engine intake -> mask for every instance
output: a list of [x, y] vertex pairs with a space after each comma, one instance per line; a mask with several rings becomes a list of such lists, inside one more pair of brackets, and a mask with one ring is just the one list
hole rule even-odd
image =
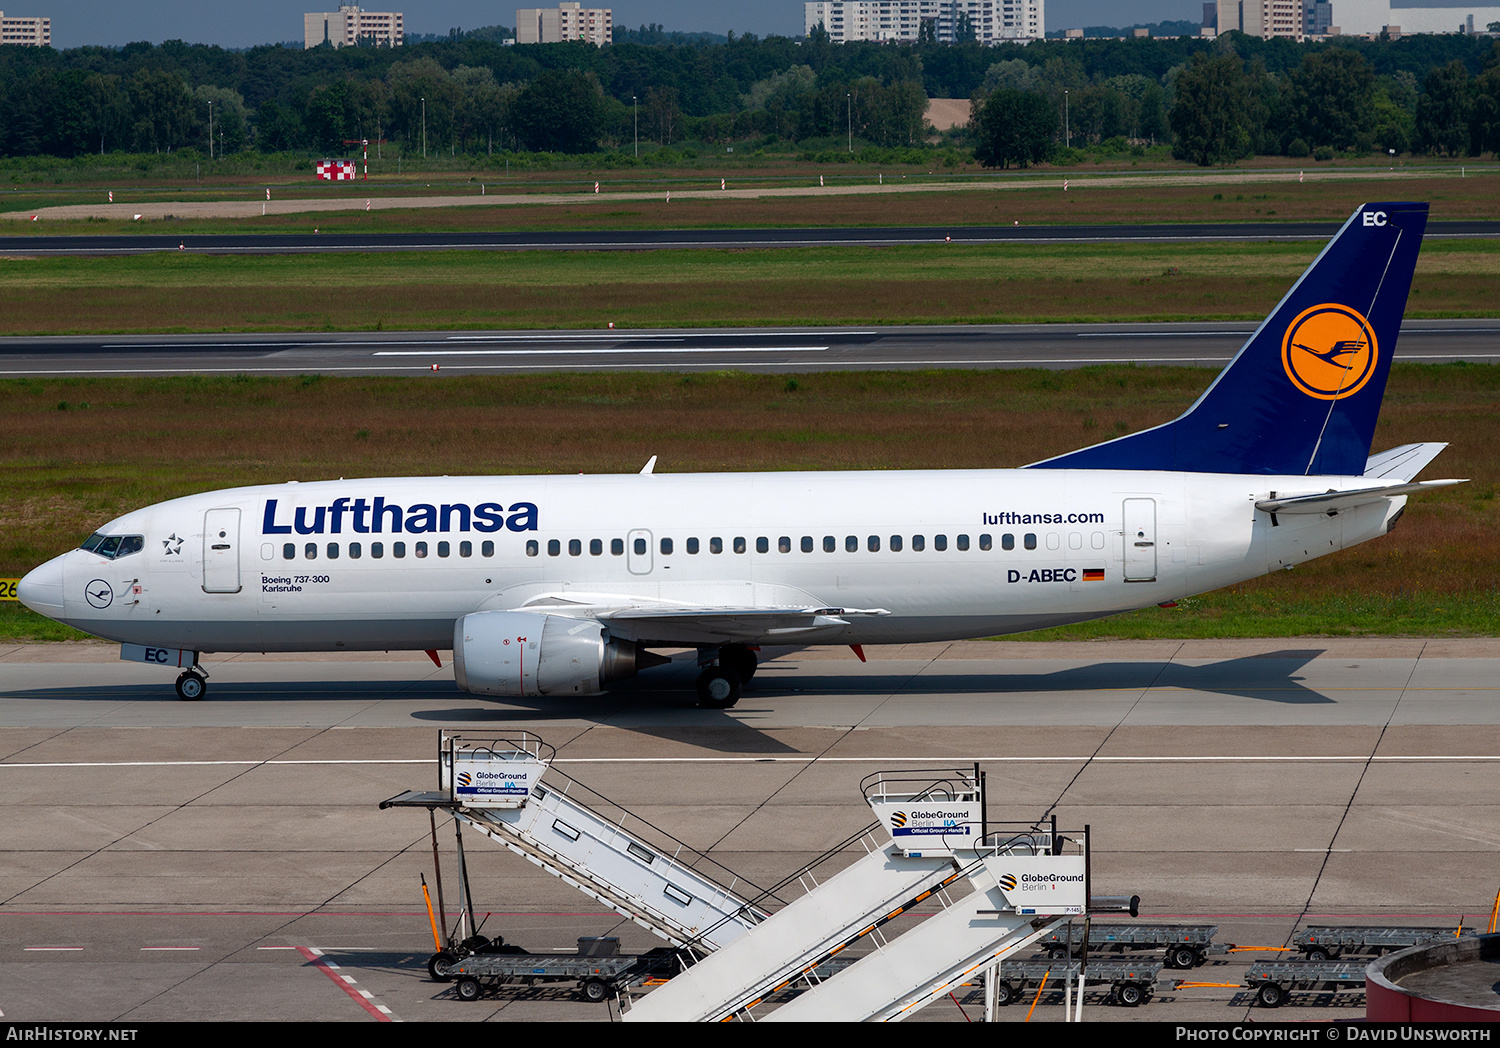
[[466, 615], [455, 623], [453, 652], [455, 679], [460, 688], [471, 693], [507, 697], [599, 694], [606, 683], [633, 676], [641, 669], [665, 663], [668, 659], [639, 649], [634, 642], [610, 638], [607, 629], [598, 621], [527, 612], [487, 611]]

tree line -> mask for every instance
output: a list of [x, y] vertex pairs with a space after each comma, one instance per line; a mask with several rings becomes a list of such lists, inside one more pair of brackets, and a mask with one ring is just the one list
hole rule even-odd
[[[1001, 157], [987, 143], [998, 128], [1014, 139], [1018, 121], [1038, 135], [1055, 109], [1051, 137], [1062, 145], [1114, 140], [1169, 142], [1186, 158], [1213, 164], [1250, 153], [1374, 147], [1443, 151], [1489, 148], [1495, 60], [1488, 42], [1457, 35], [1302, 45], [1230, 34], [1218, 39], [1042, 41], [1020, 45], [833, 43], [819, 30], [802, 40], [748, 35], [689, 41], [653, 26], [625, 41], [601, 49], [582, 43], [507, 46], [480, 33], [404, 47], [297, 48], [274, 45], [239, 51], [175, 41], [69, 50], [0, 46], [0, 154], [70, 156], [106, 152], [344, 150], [346, 140], [389, 140], [409, 151], [480, 152], [507, 149], [577, 152], [649, 142], [831, 139], [851, 136], [882, 147], [921, 145], [927, 97], [976, 98], [971, 138], [985, 160], [1034, 163], [1041, 155]], [[1002, 116], [1017, 97], [1032, 108], [1023, 121]]]

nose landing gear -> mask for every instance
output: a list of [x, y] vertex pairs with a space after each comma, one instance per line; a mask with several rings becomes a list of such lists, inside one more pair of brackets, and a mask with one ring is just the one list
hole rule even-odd
[[182, 672], [176, 680], [175, 687], [180, 699], [187, 701], [195, 701], [202, 698], [206, 690], [206, 676], [195, 667]]

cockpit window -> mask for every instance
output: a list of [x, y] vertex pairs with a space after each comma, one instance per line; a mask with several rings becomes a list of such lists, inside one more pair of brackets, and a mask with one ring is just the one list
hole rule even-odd
[[144, 548], [144, 537], [139, 535], [119, 536], [109, 536], [102, 533], [95, 533], [81, 545], [80, 549], [111, 559], [115, 559], [139, 552]]

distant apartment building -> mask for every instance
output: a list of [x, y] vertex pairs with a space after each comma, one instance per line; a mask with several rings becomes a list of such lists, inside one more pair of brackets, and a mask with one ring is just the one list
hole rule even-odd
[[564, 2], [555, 8], [533, 9], [517, 9], [516, 14], [516, 44], [549, 43], [578, 40], [604, 46], [612, 43], [612, 9], [600, 8], [583, 8], [579, 2]]
[[16, 45], [46, 47], [51, 47], [51, 21], [49, 17], [7, 17], [0, 10], [0, 45]]
[[1216, 11], [1214, 33], [1236, 30], [1261, 37], [1286, 37], [1298, 40], [1331, 35], [1375, 36], [1384, 32], [1394, 38], [1415, 33], [1469, 33], [1500, 19], [1500, 6], [1467, 6], [1445, 0], [1264, 0], [1219, 0], [1210, 6]]
[[1217, 33], [1236, 30], [1252, 36], [1267, 38], [1288, 38], [1301, 42], [1306, 38], [1309, 16], [1306, 9], [1314, 5], [1312, 0], [1217, 0]]
[[928, 33], [935, 42], [951, 43], [970, 38], [984, 44], [1041, 39], [1045, 36], [1044, 0], [810, 0], [804, 3], [805, 31], [810, 34], [820, 23], [835, 43], [860, 40], [914, 42], [922, 38], [923, 24], [929, 22]]
[[310, 49], [329, 42], [334, 48], [363, 44], [394, 47], [404, 43], [404, 15], [400, 12], [366, 12], [356, 5], [341, 5], [337, 12], [304, 13], [305, 48]]

